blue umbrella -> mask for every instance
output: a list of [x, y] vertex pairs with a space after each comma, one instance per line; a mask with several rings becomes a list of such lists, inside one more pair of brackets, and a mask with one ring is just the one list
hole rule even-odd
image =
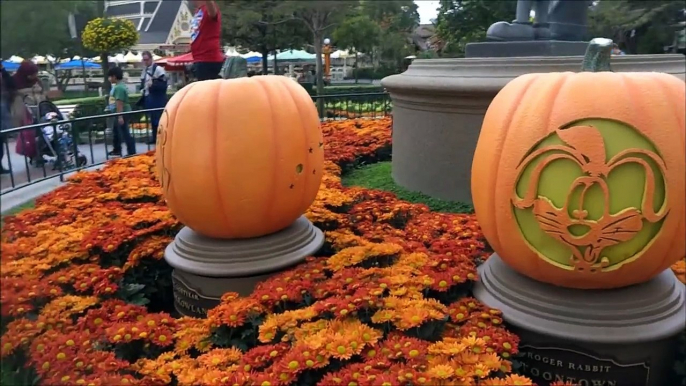
[[4, 61], [2, 61], [2, 64], [4, 68], [8, 71], [15, 71], [19, 68], [20, 64], [12, 62]]
[[246, 63], [258, 63], [262, 61], [262, 57], [260, 56], [251, 56], [244, 59], [248, 62]]
[[78, 60], [71, 60], [67, 62], [59, 64], [55, 66], [55, 70], [64, 70], [81, 69], [85, 67], [87, 69], [96, 69], [101, 68], [101, 65], [90, 61], [84, 61], [80, 59]]

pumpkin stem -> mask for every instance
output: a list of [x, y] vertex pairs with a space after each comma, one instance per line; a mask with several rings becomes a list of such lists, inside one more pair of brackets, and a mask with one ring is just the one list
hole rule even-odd
[[613, 42], [611, 39], [603, 38], [594, 38], [589, 43], [583, 61], [581, 70], [584, 72], [594, 72], [611, 71], [610, 61], [613, 47]]

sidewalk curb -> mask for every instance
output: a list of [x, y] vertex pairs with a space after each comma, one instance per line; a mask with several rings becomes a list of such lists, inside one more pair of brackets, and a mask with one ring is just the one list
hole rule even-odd
[[[34, 200], [39, 197], [46, 194], [67, 183], [67, 178], [75, 174], [76, 172], [64, 173], [64, 181], [60, 181], [59, 176], [57, 175], [44, 181], [39, 182], [30, 186], [24, 187], [8, 193], [0, 195], [0, 214], [5, 214], [12, 211], [14, 209]], [[93, 171], [104, 167], [104, 164], [101, 164], [82, 169], [80, 171]]]

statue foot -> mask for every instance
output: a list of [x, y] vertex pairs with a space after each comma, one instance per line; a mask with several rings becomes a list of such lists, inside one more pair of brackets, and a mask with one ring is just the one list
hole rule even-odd
[[495, 41], [528, 41], [535, 39], [534, 27], [531, 24], [498, 22], [490, 26], [487, 32], [487, 39]]
[[547, 24], [545, 25], [534, 25], [534, 31], [535, 39], [538, 40], [551, 40], [551, 32]]

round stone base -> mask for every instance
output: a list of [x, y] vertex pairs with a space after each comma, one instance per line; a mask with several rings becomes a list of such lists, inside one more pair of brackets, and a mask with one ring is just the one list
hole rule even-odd
[[685, 287], [669, 269], [648, 282], [628, 287], [608, 290], [582, 290], [558, 287], [539, 282], [519, 274], [504, 263], [495, 253], [479, 268], [480, 280], [474, 288], [474, 296], [487, 305], [502, 310], [504, 319], [521, 338], [520, 347], [523, 373], [542, 386], [555, 381], [571, 381], [580, 385], [631, 386], [653, 386], [669, 384], [666, 377], [671, 373], [677, 341], [674, 337], [686, 327]]
[[201, 235], [186, 227], [179, 232], [172, 243], [165, 249], [165, 260], [175, 269], [172, 276], [175, 306], [182, 315], [204, 317], [208, 309], [217, 305], [222, 295], [227, 292], [236, 292], [244, 296], [250, 294], [257, 283], [266, 279], [276, 273], [299, 263], [316, 252], [324, 244], [324, 234], [303, 216], [290, 226], [278, 232], [257, 238], [229, 240], [211, 238]]

